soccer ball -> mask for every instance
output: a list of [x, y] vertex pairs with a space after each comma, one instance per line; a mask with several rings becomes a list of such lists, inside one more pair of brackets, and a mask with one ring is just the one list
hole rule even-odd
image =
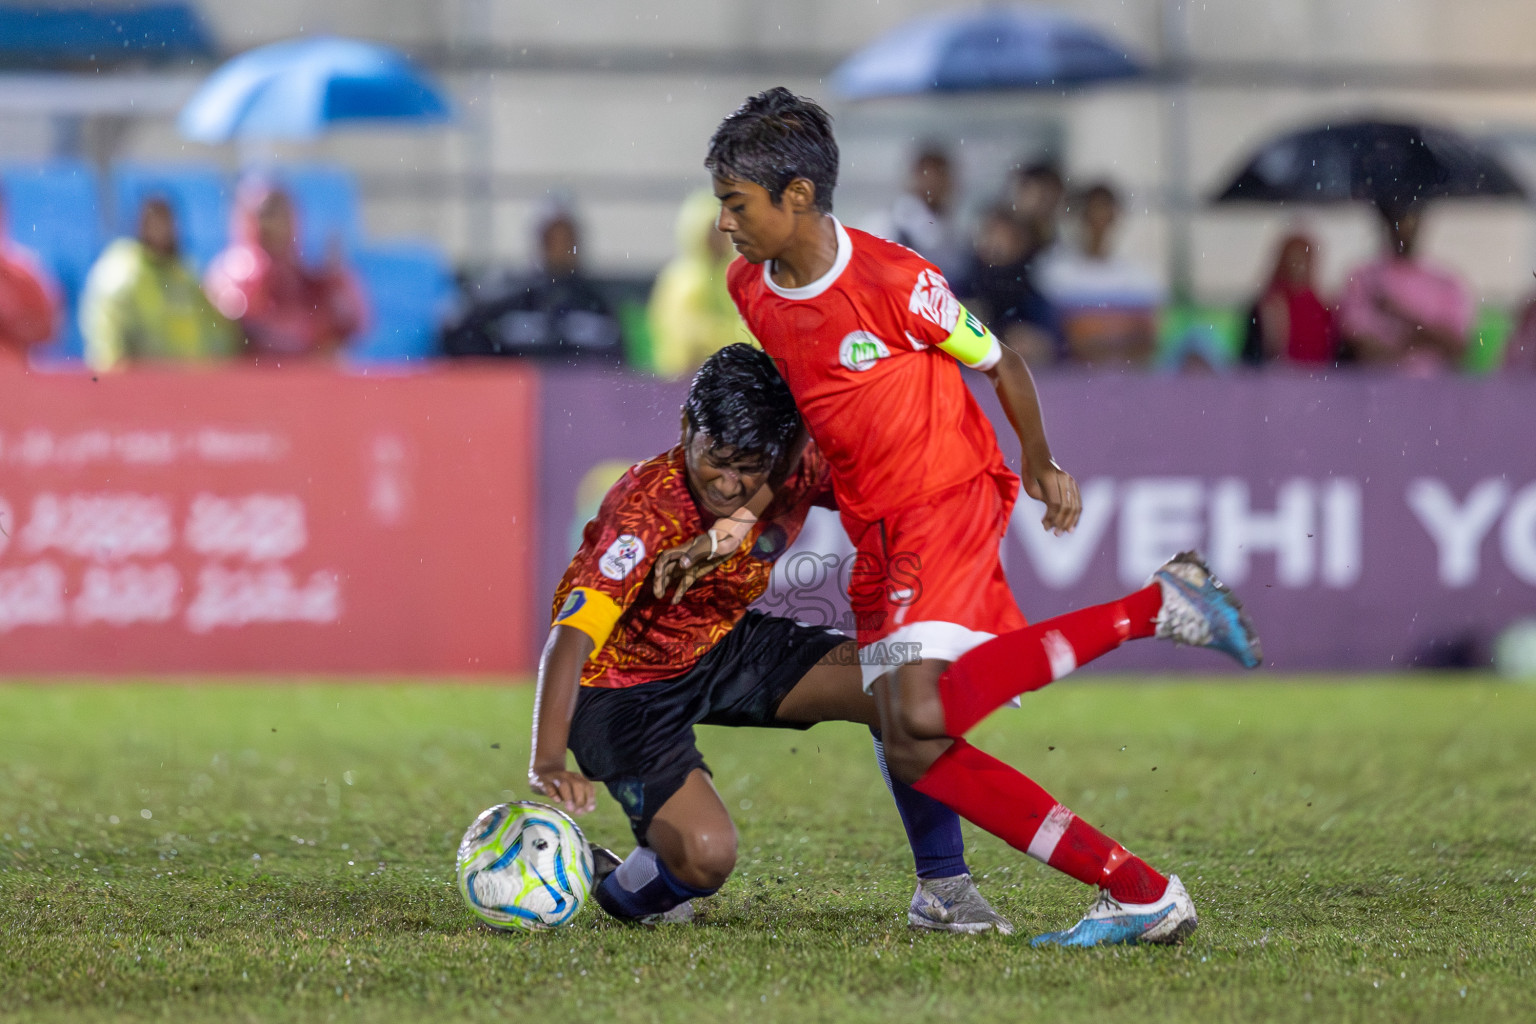
[[534, 801], [497, 804], [480, 814], [464, 835], [457, 854], [457, 885], [470, 910], [488, 927], [503, 930], [543, 930], [565, 925], [575, 917], [593, 888], [593, 855], [581, 830], [571, 818], [555, 808]]

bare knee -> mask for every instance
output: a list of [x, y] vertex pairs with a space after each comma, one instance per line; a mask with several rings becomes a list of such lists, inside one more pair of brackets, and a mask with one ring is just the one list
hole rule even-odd
[[949, 745], [951, 741], [947, 739], [920, 739], [907, 735], [892, 735], [888, 732], [884, 738], [884, 743], [887, 766], [894, 778], [910, 786], [921, 779], [938, 757]]
[[903, 695], [895, 712], [900, 731], [915, 739], [922, 740], [937, 739], [945, 736], [943, 708], [936, 690], [920, 691], [910, 687]]
[[930, 678], [919, 671], [888, 674], [876, 681], [873, 688], [877, 703], [881, 727], [888, 743], [902, 735], [918, 740], [946, 738], [943, 707], [938, 691], [937, 678]]
[[713, 829], [696, 832], [683, 839], [681, 864], [666, 863], [669, 870], [679, 881], [694, 888], [714, 890], [721, 887], [733, 871], [737, 857], [737, 836], [733, 826], [727, 826], [723, 829]]

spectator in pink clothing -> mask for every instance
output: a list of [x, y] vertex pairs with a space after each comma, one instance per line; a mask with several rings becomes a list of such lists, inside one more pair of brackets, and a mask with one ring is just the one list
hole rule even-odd
[[0, 204], [0, 360], [24, 363], [30, 349], [49, 340], [53, 334], [58, 316], [57, 290], [41, 267], [32, 251], [10, 240], [6, 234], [3, 204]]
[[1460, 367], [1474, 315], [1474, 300], [1465, 285], [1453, 273], [1416, 259], [1415, 251], [1422, 210], [1417, 204], [1395, 207], [1384, 204], [1378, 207], [1385, 223], [1388, 245], [1382, 256], [1352, 272], [1340, 302], [1337, 324], [1346, 349], [1360, 364], [1397, 367], [1423, 376]]
[[1257, 366], [1274, 360], [1296, 364], [1333, 364], [1338, 358], [1338, 344], [1333, 313], [1318, 293], [1314, 275], [1317, 247], [1315, 240], [1307, 234], [1295, 232], [1282, 239], [1269, 282], [1250, 308], [1242, 355], [1243, 363]]
[[367, 310], [358, 283], [335, 253], [321, 270], [312, 270], [301, 261], [296, 241], [295, 209], [287, 193], [270, 183], [254, 181], [243, 184], [237, 195], [233, 227], [234, 243], [211, 261], [203, 284], [210, 300], [224, 316], [239, 323], [246, 337], [246, 352], [254, 358], [280, 363], [333, 355], [362, 330]]

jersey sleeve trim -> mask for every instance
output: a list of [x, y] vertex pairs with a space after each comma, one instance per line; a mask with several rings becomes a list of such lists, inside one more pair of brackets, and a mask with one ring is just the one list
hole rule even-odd
[[555, 617], [553, 624], [573, 627], [587, 634], [594, 641], [594, 654], [603, 647], [624, 610], [611, 598], [601, 591], [586, 587], [574, 587]]
[[1001, 346], [999, 341], [977, 317], [961, 306], [954, 329], [944, 341], [939, 343], [940, 348], [970, 368], [983, 371], [991, 369], [1001, 359]]

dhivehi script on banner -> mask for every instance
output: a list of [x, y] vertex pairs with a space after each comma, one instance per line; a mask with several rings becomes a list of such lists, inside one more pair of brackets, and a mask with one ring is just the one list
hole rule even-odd
[[326, 370], [274, 371], [230, 369], [206, 372], [138, 372], [109, 377], [7, 373], [0, 386], [0, 671], [507, 671], [525, 668], [531, 659], [522, 630], [506, 628], [507, 616], [526, 615], [526, 564], [531, 555], [532, 458], [521, 450], [530, 432], [532, 384], [521, 372], [447, 373], [372, 379]]

